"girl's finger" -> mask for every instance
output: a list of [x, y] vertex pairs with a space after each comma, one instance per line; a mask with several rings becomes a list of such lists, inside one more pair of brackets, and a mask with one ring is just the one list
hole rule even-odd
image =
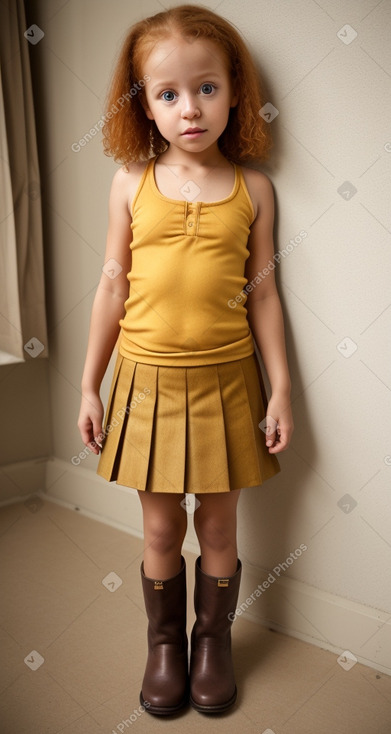
[[82, 441], [85, 446], [89, 445], [89, 444], [93, 439], [92, 430], [89, 428], [80, 428], [80, 432]]
[[270, 447], [275, 441], [277, 437], [276, 428], [277, 430], [277, 421], [270, 415], [266, 415], [265, 423], [266, 445]]
[[99, 455], [99, 452], [100, 448], [96, 441], [94, 440], [92, 440], [88, 445], [88, 446], [94, 454]]
[[290, 431], [278, 425], [277, 430], [277, 440], [275, 444], [269, 450], [270, 453], [277, 453], [285, 450], [288, 448], [290, 440]]

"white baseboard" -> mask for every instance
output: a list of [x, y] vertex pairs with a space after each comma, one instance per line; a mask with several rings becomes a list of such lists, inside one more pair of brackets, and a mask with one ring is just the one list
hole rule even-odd
[[[391, 676], [391, 632], [390, 615], [385, 612], [342, 598], [287, 577], [272, 579], [269, 586], [256, 596], [254, 592], [265, 578], [264, 570], [245, 563], [242, 558], [243, 565], [237, 615], [335, 653], [337, 657], [346, 651], [352, 653], [359, 662]], [[143, 533], [141, 505], [136, 491], [105, 481], [92, 470], [57, 459], [53, 459], [42, 462], [26, 462], [18, 466], [1, 467], [4, 476], [18, 478], [19, 495], [2, 496], [1, 504], [25, 500], [27, 496], [34, 494], [72, 509], [78, 508], [80, 513], [140, 538]], [[199, 548], [193, 525], [191, 512], [188, 518], [188, 530], [184, 544], [184, 549], [199, 556]], [[27, 492], [27, 482], [29, 475], [32, 482]], [[43, 482], [43, 467], [47, 471]]]
[[383, 611], [337, 596], [288, 577], [276, 578], [254, 602], [251, 594], [265, 578], [265, 572], [261, 571], [257, 574], [253, 566], [247, 569], [243, 563], [243, 573], [238, 602], [238, 610], [241, 614], [240, 604], [243, 604], [245, 618], [334, 653], [338, 657], [344, 652], [348, 651], [354, 655], [358, 662], [391, 676], [391, 615]]
[[46, 467], [48, 460], [46, 456], [41, 458], [4, 465], [0, 465], [0, 507], [23, 501], [31, 495], [40, 492], [45, 486]]

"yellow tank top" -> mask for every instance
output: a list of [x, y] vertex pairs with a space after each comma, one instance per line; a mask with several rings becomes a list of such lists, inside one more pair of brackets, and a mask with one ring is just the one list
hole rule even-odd
[[[246, 296], [234, 301], [248, 282], [244, 275], [245, 263], [249, 255], [247, 241], [254, 215], [253, 207], [240, 167], [235, 164], [235, 183], [231, 194], [223, 200], [210, 202], [171, 199], [160, 193], [154, 178], [155, 155], [148, 163], [141, 178], [132, 206], [132, 266], [128, 278], [130, 282], [129, 297], [125, 303], [125, 317], [119, 321], [121, 328], [119, 351], [122, 356], [142, 363], [171, 366], [193, 366], [227, 362], [247, 357], [255, 351], [245, 306]], [[194, 198], [195, 184], [190, 182], [184, 190], [184, 197]]]

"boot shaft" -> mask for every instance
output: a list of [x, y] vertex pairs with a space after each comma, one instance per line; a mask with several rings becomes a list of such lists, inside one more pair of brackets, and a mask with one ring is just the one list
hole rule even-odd
[[153, 645], [183, 641], [183, 636], [186, 632], [187, 610], [186, 575], [186, 568], [185, 559], [181, 557], [182, 567], [177, 575], [165, 580], [158, 580], [146, 577], [144, 573], [144, 563], [141, 564], [141, 576], [145, 607], [148, 619], [148, 639]]
[[196, 562], [194, 597], [194, 606], [197, 618], [193, 630], [197, 637], [204, 635], [211, 637], [218, 636], [229, 631], [232, 625], [232, 612], [235, 612], [237, 603], [241, 576], [242, 565], [240, 560], [237, 561], [237, 570], [233, 576], [224, 578], [212, 577], [201, 570], [201, 556]]

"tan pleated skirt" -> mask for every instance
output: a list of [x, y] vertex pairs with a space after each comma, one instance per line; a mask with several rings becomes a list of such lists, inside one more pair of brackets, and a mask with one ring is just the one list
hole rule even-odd
[[265, 416], [267, 398], [258, 361], [254, 352], [250, 357], [225, 363], [190, 367], [169, 367], [134, 362], [118, 354], [113, 376], [104, 425], [105, 436], [97, 472], [101, 476], [120, 485], [151, 492], [186, 493], [205, 493], [226, 492], [241, 488], [260, 485], [281, 470], [276, 456], [269, 453], [265, 445], [265, 434], [258, 426]]

